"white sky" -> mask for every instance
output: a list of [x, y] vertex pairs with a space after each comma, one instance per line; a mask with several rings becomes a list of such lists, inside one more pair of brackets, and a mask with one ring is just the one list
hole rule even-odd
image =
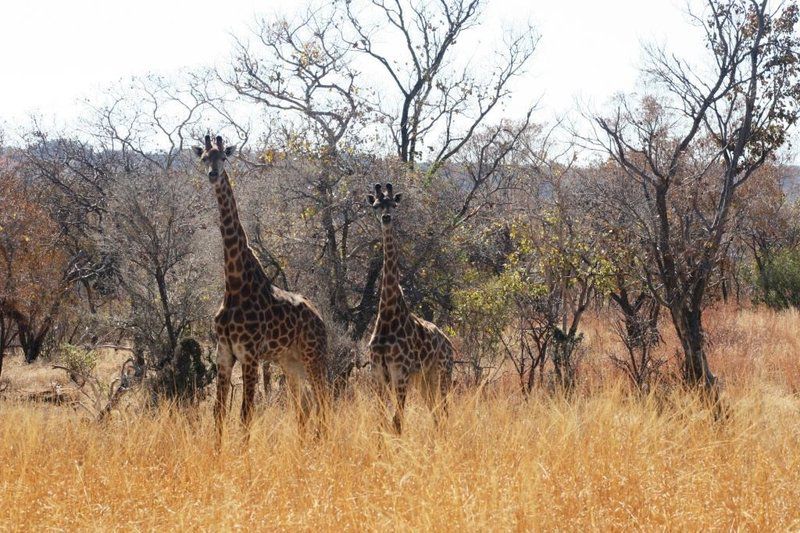
[[[296, 2], [272, 0], [138, 0], [134, 2], [119, 0], [19, 0], [3, 2], [0, 38], [5, 70], [0, 88], [0, 124], [10, 133], [17, 125], [26, 123], [28, 114], [35, 113], [67, 123], [80, 113], [79, 99], [91, 97], [125, 77], [154, 71], [165, 74], [185, 68], [222, 64], [231, 54], [231, 33], [242, 34], [253, 24], [255, 14], [286, 10]], [[538, 120], [548, 120], [574, 109], [577, 101], [600, 107], [616, 92], [634, 89], [643, 41], [664, 43], [683, 56], [703, 51], [685, 15], [686, 0], [487, 0], [485, 33], [477, 37], [481, 40], [505, 26], [530, 21], [542, 36], [528, 74], [516, 84], [516, 94], [508, 114], [519, 114], [529, 103], [541, 98]]]

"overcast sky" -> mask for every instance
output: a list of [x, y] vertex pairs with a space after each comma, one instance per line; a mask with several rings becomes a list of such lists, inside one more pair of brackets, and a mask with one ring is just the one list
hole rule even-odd
[[[243, 34], [253, 25], [256, 14], [283, 12], [296, 3], [262, 0], [138, 0], [132, 3], [120, 0], [20, 0], [3, 3], [0, 48], [3, 52], [5, 71], [0, 88], [0, 123], [10, 130], [24, 122], [29, 114], [38, 113], [65, 123], [80, 113], [79, 98], [92, 96], [125, 77], [154, 71], [165, 75], [183, 68], [221, 64], [231, 56], [231, 34]], [[703, 54], [702, 46], [685, 15], [685, 0], [487, 0], [482, 38], [494, 37], [505, 26], [531, 21], [542, 37], [528, 73], [516, 85], [516, 94], [508, 114], [520, 113], [530, 102], [540, 99], [539, 120], [548, 120], [574, 109], [576, 100], [594, 107], [602, 106], [614, 93], [633, 89], [637, 79], [643, 42], [665, 43], [681, 55]]]

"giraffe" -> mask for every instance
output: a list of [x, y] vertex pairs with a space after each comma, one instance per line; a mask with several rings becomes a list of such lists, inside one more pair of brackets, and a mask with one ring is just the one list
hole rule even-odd
[[218, 203], [224, 252], [225, 291], [222, 304], [214, 319], [218, 353], [217, 390], [215, 413], [218, 446], [220, 446], [233, 365], [238, 361], [242, 365], [243, 391], [241, 420], [248, 429], [252, 416], [260, 360], [273, 361], [280, 365], [287, 377], [291, 397], [297, 411], [301, 429], [311, 413], [303, 397], [303, 381], [308, 380], [312, 389], [313, 410], [321, 417], [324, 413], [328, 389], [326, 379], [327, 336], [325, 324], [316, 308], [301, 295], [283, 290], [273, 285], [249, 245], [246, 234], [240, 222], [235, 199], [225, 164], [227, 158], [235, 153], [235, 146], [225, 147], [221, 137], [217, 136], [213, 145], [210, 135], [206, 135], [204, 147], [196, 146], [192, 149], [206, 167], [209, 180], [213, 186]]
[[418, 317], [410, 311], [399, 283], [398, 254], [392, 221], [392, 213], [400, 202], [402, 194], [393, 194], [393, 185], [387, 182], [384, 190], [380, 183], [375, 185], [375, 195], [368, 195], [368, 201], [381, 224], [384, 255], [377, 320], [369, 344], [369, 351], [374, 374], [383, 402], [391, 395], [395, 403], [393, 421], [394, 431], [400, 435], [409, 382], [414, 379], [418, 382], [423, 396], [438, 426], [441, 412], [446, 409], [446, 399], [452, 380], [454, 347], [447, 336], [435, 325]]

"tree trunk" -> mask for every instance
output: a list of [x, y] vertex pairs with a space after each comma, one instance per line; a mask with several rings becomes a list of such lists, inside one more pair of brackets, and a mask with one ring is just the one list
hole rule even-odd
[[382, 268], [383, 259], [381, 254], [374, 254], [368, 268], [365, 285], [362, 291], [361, 299], [353, 314], [353, 327], [351, 331], [351, 338], [355, 340], [361, 339], [366, 332], [369, 325], [376, 313], [378, 301], [377, 288], [377, 284]]
[[163, 359], [171, 359], [176, 351], [178, 340], [178, 336], [173, 324], [169, 297], [165, 275], [160, 268], [157, 268], [155, 275], [160, 301], [164, 315], [164, 323], [168, 337], [169, 349], [169, 354], [159, 354]]
[[[316, 184], [317, 200], [320, 213], [320, 221], [325, 237], [323, 264], [325, 271], [326, 288], [328, 304], [335, 321], [348, 326], [351, 318], [348, 306], [346, 290], [346, 265], [344, 265], [344, 259], [340, 254], [340, 244], [335, 221], [333, 215], [333, 207], [335, 203], [334, 193], [332, 189], [332, 179], [329, 170], [323, 170]], [[335, 143], [331, 142], [327, 149], [327, 156], [332, 162], [337, 157]], [[344, 228], [339, 228], [345, 232]]]
[[716, 383], [716, 378], [710, 370], [707, 359], [701, 317], [701, 312], [700, 308], [692, 309], [685, 307], [671, 308], [671, 314], [675, 328], [684, 352], [684, 361], [682, 367], [683, 376], [686, 383], [708, 389], [712, 389]]
[[525, 386], [526, 390], [526, 397], [531, 393], [535, 385], [536, 371], [538, 367], [537, 362], [534, 358], [533, 354], [531, 352], [531, 367], [527, 377], [527, 381]]
[[7, 350], [11, 344], [18, 335], [18, 328], [14, 331], [14, 326], [17, 318], [23, 319], [20, 314], [11, 312], [5, 312], [5, 314], [0, 313], [0, 376], [2, 372], [3, 361]]
[[20, 345], [22, 346], [24, 356], [26, 363], [32, 363], [39, 357], [43, 345], [50, 328], [49, 324], [43, 326], [40, 330], [35, 332], [30, 330], [27, 326], [23, 326], [22, 324], [18, 324]]
[[5, 354], [6, 346], [10, 339], [9, 340], [10, 333], [9, 328], [7, 328], [5, 317], [0, 314], [0, 377], [2, 376], [3, 362]]
[[[724, 260], [719, 262], [719, 267], [720, 285], [723, 301], [723, 303], [728, 304], [728, 290], [727, 273], [726, 264]], [[726, 248], [724, 251], [727, 257], [728, 252]]]
[[[526, 369], [526, 354], [524, 346], [523, 332], [520, 335], [520, 356], [519, 358], [520, 362], [518, 370], [518, 374], [520, 387], [523, 397], [527, 399], [529, 391], [526, 385], [525, 373]], [[534, 368], [531, 368], [530, 372], [533, 372]]]

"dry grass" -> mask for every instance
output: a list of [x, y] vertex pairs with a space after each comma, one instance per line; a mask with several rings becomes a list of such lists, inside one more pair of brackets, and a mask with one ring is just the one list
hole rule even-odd
[[249, 447], [244, 448], [233, 423], [220, 456], [214, 454], [210, 411], [207, 405], [192, 413], [125, 411], [104, 426], [85, 421], [77, 414], [10, 402], [0, 404], [0, 525], [11, 529], [72, 528], [107, 529], [112, 527], [232, 529], [236, 527], [319, 529], [509, 530], [514, 529], [763, 529], [800, 529], [800, 397], [796, 397], [799, 315], [722, 309], [709, 318], [716, 367], [725, 378], [730, 418], [718, 423], [696, 398], [675, 391], [644, 400], [632, 397], [614, 380], [590, 394], [581, 394], [570, 401], [540, 395], [526, 404], [512, 395], [461, 396], [454, 399], [451, 416], [437, 432], [420, 402], [413, 399], [404, 436], [383, 437], [375, 431], [376, 418], [369, 396], [361, 395], [336, 407], [329, 435], [320, 441], [300, 441], [291, 414], [275, 406], [263, 407], [255, 423]]
[[[3, 364], [2, 381], [8, 384], [3, 397], [16, 399], [52, 389], [56, 384], [68, 389], [73, 389], [74, 385], [70, 380], [68, 375], [64, 370], [53, 368], [53, 364], [59, 361], [49, 361], [41, 359], [29, 364], [25, 363], [20, 353], [13, 357], [7, 357]], [[97, 375], [101, 376], [108, 383], [118, 376], [121, 365], [130, 356], [129, 352], [121, 350], [102, 349], [100, 353], [96, 368]]]

